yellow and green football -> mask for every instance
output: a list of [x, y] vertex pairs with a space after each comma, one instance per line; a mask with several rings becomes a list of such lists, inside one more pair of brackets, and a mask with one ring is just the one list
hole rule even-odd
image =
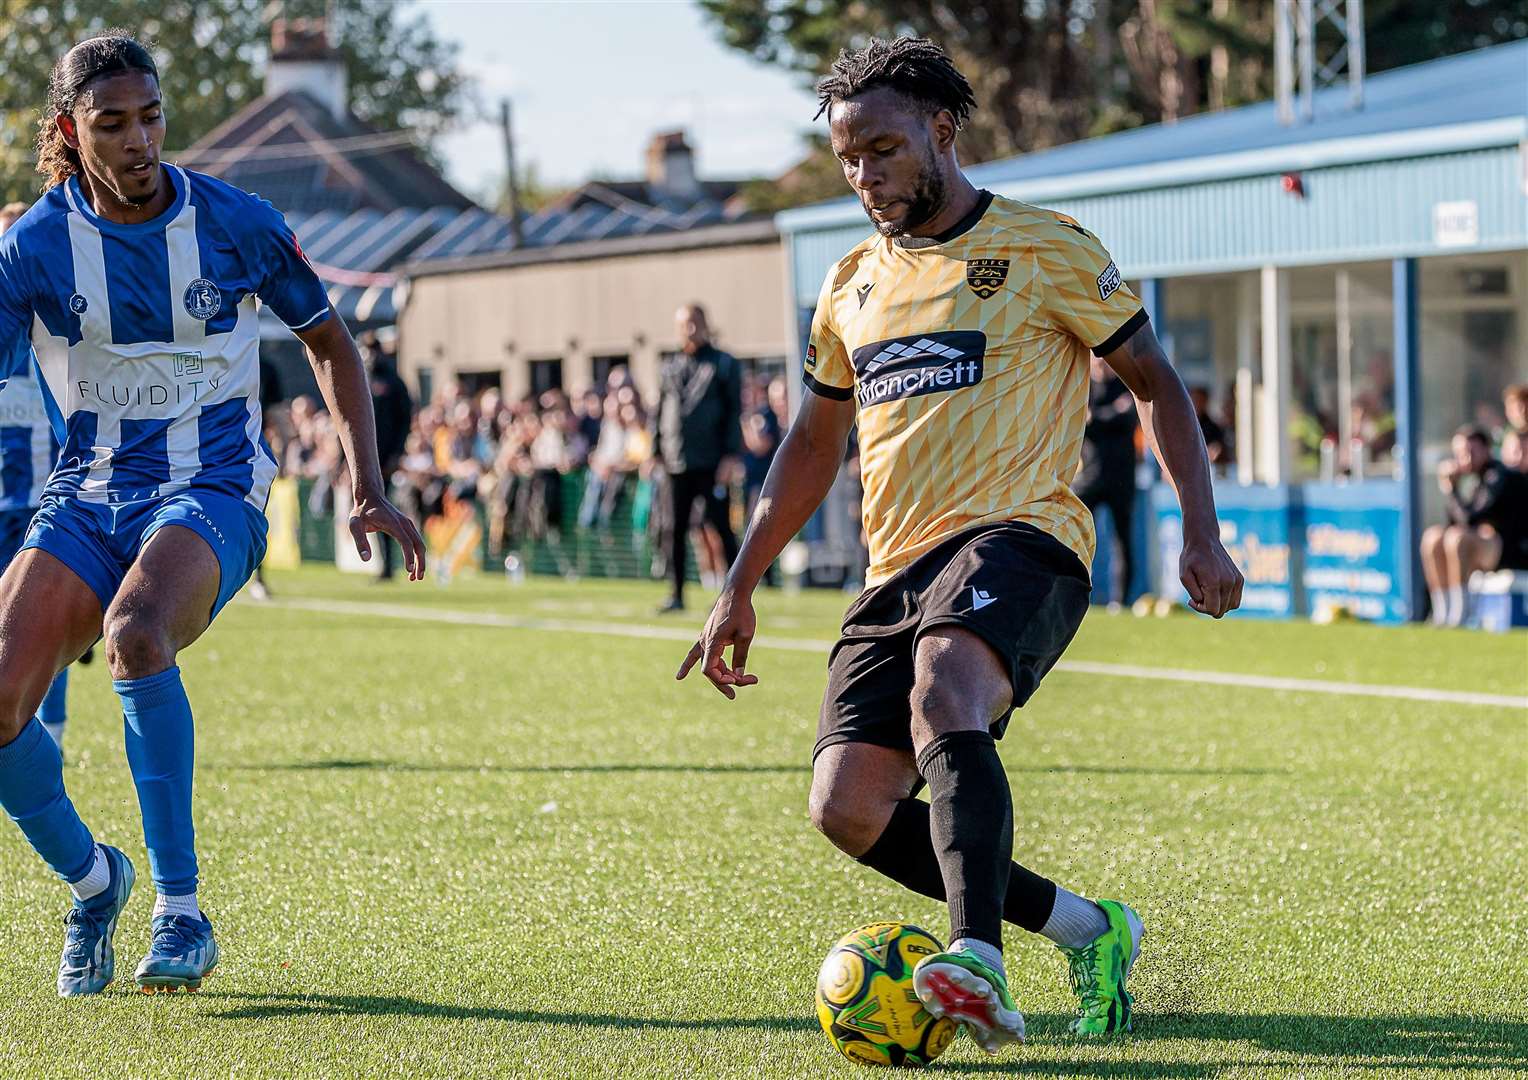
[[822, 1027], [837, 1049], [846, 1057], [858, 1063], [885, 1066], [922, 1066], [931, 1063], [949, 1047], [957, 1032], [957, 1025], [949, 1019], [936, 1019], [924, 1009], [913, 989], [912, 973], [919, 960], [944, 948], [933, 935], [912, 924], [884, 922], [870, 924], [845, 935], [833, 946], [820, 969], [816, 994], [817, 1014]]

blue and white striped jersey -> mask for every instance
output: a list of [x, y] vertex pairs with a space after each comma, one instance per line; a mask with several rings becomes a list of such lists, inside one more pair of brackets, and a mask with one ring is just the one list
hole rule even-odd
[[32, 510], [40, 504], [44, 486], [58, 458], [60, 446], [45, 408], [40, 389], [31, 367], [31, 349], [25, 341], [19, 344], [21, 370], [0, 388], [0, 511]]
[[124, 226], [96, 216], [74, 177], [52, 189], [0, 237], [0, 358], [12, 357], [2, 379], [22, 366], [14, 343], [29, 335], [41, 379], [43, 401], [63, 450], [44, 492], [102, 504], [130, 503], [192, 488], [235, 496], [263, 508], [277, 465], [262, 439], [256, 297], [295, 331], [317, 325], [331, 312], [326, 293], [280, 213], [264, 200], [205, 175], [166, 165], [176, 199], [165, 212], [149, 222]]

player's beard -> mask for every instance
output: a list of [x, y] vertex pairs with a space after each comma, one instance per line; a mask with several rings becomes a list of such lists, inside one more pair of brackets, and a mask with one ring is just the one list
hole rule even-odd
[[898, 223], [880, 222], [871, 217], [873, 225], [884, 236], [895, 238], [902, 236], [934, 219], [944, 208], [946, 201], [946, 185], [931, 143], [926, 149], [923, 165], [915, 182], [911, 197], [907, 201], [908, 209], [903, 219]]

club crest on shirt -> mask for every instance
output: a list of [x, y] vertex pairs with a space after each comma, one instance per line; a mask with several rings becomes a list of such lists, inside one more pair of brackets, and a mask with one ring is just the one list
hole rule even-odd
[[214, 283], [207, 279], [198, 277], [189, 283], [184, 294], [183, 303], [188, 313], [198, 320], [205, 321], [216, 315], [220, 309], [222, 300], [220, 292]]
[[88, 310], [88, 301], [86, 297], [79, 293], [73, 293], [68, 300], [68, 306], [71, 311], [78, 315], [82, 315]]
[[966, 262], [966, 280], [971, 289], [982, 299], [987, 299], [1000, 290], [1005, 283], [1009, 267], [1009, 259], [971, 259]]

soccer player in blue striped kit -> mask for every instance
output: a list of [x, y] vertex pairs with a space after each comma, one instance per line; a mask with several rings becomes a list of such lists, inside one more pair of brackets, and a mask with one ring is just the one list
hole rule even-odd
[[44, 402], [63, 448], [20, 552], [0, 579], [0, 804], [72, 893], [57, 984], [61, 997], [98, 993], [114, 978], [113, 935], [134, 883], [134, 867], [120, 850], [97, 842], [65, 794], [59, 750], [34, 716], [56, 674], [100, 637], [122, 706], [128, 763], [136, 786], [156, 895], [150, 949], [134, 973], [142, 990], [198, 989], [219, 956], [211, 924], [200, 908], [192, 816], [193, 720], [176, 660], [247, 580], [266, 547], [263, 508], [277, 467], [261, 436], [256, 299], [265, 304], [303, 341], [351, 467], [356, 501], [349, 526], [361, 556], [370, 557], [366, 532], [382, 531], [400, 541], [411, 579], [423, 578], [423, 542], [413, 524], [384, 499], [368, 385], [355, 346], [281, 215], [265, 201], [212, 178], [160, 163], [166, 121], [155, 64], [147, 50], [124, 34], [114, 32], [76, 44], [55, 66], [37, 148], [48, 191], [0, 240], [0, 357], [34, 357]]
[[[23, 368], [0, 389], [0, 572], [15, 558], [41, 500], [44, 486], [61, 450], [50, 421], [38, 385], [30, 368], [30, 342], [22, 339], [12, 346], [20, 353], [10, 362], [0, 362], [0, 367]], [[55, 676], [37, 713], [38, 720], [61, 748], [66, 719], [67, 669]], [[28, 209], [25, 203], [12, 203], [0, 210], [0, 235]]]

